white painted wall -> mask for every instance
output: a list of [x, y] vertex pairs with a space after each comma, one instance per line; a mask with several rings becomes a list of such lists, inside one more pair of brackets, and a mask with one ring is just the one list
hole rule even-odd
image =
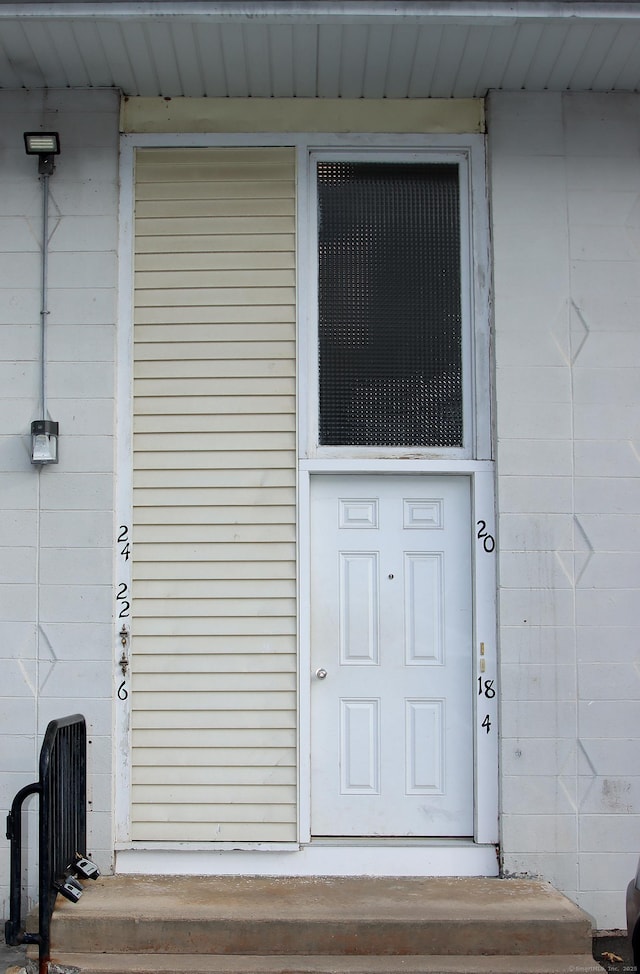
[[502, 664], [502, 839], [506, 871], [543, 875], [593, 915], [599, 928], [624, 927], [624, 888], [633, 874], [640, 847], [640, 351], [640, 97], [631, 95], [496, 94], [490, 97], [488, 119], [494, 256], [498, 487], [500, 560], [500, 648]]
[[[0, 92], [0, 465], [0, 818], [2, 823], [16, 790], [37, 778], [39, 746], [48, 720], [81, 710], [87, 718], [89, 778], [88, 848], [105, 870], [112, 861], [112, 578], [114, 467], [114, 367], [118, 225], [117, 220], [118, 92], [18, 92]], [[40, 294], [42, 193], [35, 159], [24, 154], [23, 131], [59, 130], [62, 150], [51, 180], [47, 397], [51, 417], [60, 423], [60, 464], [39, 471], [30, 464], [29, 424], [39, 417]], [[9, 844], [0, 842], [0, 904], [7, 910]]]

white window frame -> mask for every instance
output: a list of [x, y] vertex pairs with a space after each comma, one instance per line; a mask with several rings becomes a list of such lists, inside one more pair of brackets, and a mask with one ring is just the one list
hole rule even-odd
[[315, 369], [312, 364], [309, 386], [309, 423], [306, 451], [306, 456], [367, 459], [372, 458], [435, 457], [468, 458], [474, 454], [475, 432], [475, 413], [473, 399], [475, 380], [471, 367], [473, 361], [471, 315], [471, 243], [469, 229], [468, 157], [465, 152], [452, 153], [445, 150], [417, 152], [369, 149], [357, 151], [313, 151], [309, 157], [309, 180], [308, 233], [315, 242], [314, 255], [314, 267], [309, 269], [309, 301], [313, 303], [310, 311], [316, 348], [318, 340], [317, 310], [318, 306], [318, 245], [317, 167], [319, 162], [353, 162], [447, 164], [455, 164], [459, 171], [461, 303], [462, 363], [463, 446], [458, 448], [436, 447], [400, 447], [324, 446], [319, 444], [319, 363], [316, 355]]

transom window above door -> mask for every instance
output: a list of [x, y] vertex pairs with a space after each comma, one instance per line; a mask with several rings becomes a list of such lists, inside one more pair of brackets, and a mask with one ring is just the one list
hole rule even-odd
[[461, 215], [460, 166], [455, 162], [386, 161], [317, 159], [316, 166], [318, 237], [318, 335], [319, 376], [318, 441], [321, 447], [368, 447], [460, 450], [465, 444], [465, 314], [463, 296], [463, 219]]

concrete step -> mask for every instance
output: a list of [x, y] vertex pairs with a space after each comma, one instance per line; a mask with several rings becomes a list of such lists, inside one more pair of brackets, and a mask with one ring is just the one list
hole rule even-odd
[[302, 956], [375, 955], [475, 956], [480, 955], [591, 955], [591, 920], [571, 902], [547, 884], [535, 881], [470, 878], [271, 878], [115, 876], [85, 884], [85, 892], [76, 905], [59, 897], [51, 926], [52, 954], [99, 953], [218, 955], [294, 955], [296, 965]]
[[271, 955], [267, 957], [233, 955], [153, 954], [96, 954], [77, 953], [51, 957], [50, 974], [289, 974], [569, 974], [602, 974], [603, 970], [590, 955], [524, 955], [472, 957], [468, 955], [390, 956], [359, 956], [347, 957], [326, 955], [318, 956]]

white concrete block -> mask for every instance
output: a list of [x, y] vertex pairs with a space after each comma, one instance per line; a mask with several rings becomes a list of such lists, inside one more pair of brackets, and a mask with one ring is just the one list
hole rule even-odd
[[571, 227], [591, 227], [591, 233], [595, 234], [604, 228], [624, 228], [636, 205], [640, 187], [635, 186], [627, 191], [617, 186], [606, 189], [602, 186], [597, 190], [591, 187], [585, 190], [573, 189], [567, 193], [568, 216]]
[[104, 737], [96, 735], [91, 735], [87, 740], [87, 770], [90, 775], [96, 774], [113, 776], [113, 745], [110, 737]]
[[532, 728], [528, 737], [524, 739], [503, 739], [500, 758], [502, 772], [505, 776], [532, 775], [571, 775], [577, 772], [577, 747], [574, 739], [548, 739], [533, 737], [536, 728]]
[[47, 369], [48, 383], [50, 394], [48, 400], [52, 402], [63, 399], [91, 400], [101, 398], [112, 398], [114, 394], [114, 371], [112, 362], [103, 360], [90, 362], [56, 361], [50, 362]]
[[[577, 477], [575, 483], [575, 510], [581, 521], [585, 515], [635, 515], [638, 510], [638, 486], [636, 478], [630, 477]], [[631, 530], [630, 522], [627, 530]], [[637, 544], [637, 535], [634, 542]]]
[[[528, 239], [531, 228], [524, 224], [501, 232], [496, 228], [494, 244], [494, 288], [495, 328], [498, 335], [505, 329], [526, 333], [533, 327], [540, 328], [540, 323], [555, 328], [562, 322], [570, 287], [569, 240], [567, 232], [556, 227], [555, 235], [543, 228], [533, 240]], [[525, 245], [522, 240], [529, 240]]]
[[[38, 213], [42, 213], [42, 189], [39, 182], [24, 172], [24, 156], [19, 149], [14, 152], [11, 159], [9, 151], [5, 149], [3, 154], [7, 163], [5, 171], [6, 178], [3, 182], [4, 191], [0, 196], [0, 227], [4, 217], [15, 217], [24, 222], [27, 214], [34, 216]], [[32, 235], [32, 245], [36, 243], [36, 225], [34, 220]], [[41, 252], [41, 247], [37, 247], [37, 252]]]
[[58, 323], [48, 329], [48, 353], [49, 361], [98, 363], [103, 361], [110, 362], [115, 361], [115, 344], [116, 330], [114, 325], [107, 324], [99, 325], [70, 325]]
[[83, 253], [56, 252], [52, 251], [49, 264], [50, 282], [57, 288], [64, 288], [81, 290], [85, 288], [113, 288], [117, 281], [117, 270], [116, 255], [114, 251]]
[[540, 477], [564, 477], [571, 476], [573, 466], [571, 441], [555, 440], [547, 441], [504, 438], [497, 445], [497, 464], [499, 476], [512, 475]]
[[[534, 368], [539, 367], [566, 367], [567, 361], [568, 339], [560, 344], [556, 333], [557, 313], [549, 317], [536, 308], [535, 314], [528, 314], [536, 320], [527, 328], [503, 326], [498, 324], [495, 336], [495, 352], [496, 360], [502, 370], [512, 367]], [[565, 325], [568, 335], [569, 316], [563, 305], [562, 314], [566, 320]], [[523, 319], [518, 316], [519, 325], [523, 325]]]
[[49, 295], [49, 305], [52, 328], [59, 324], [64, 325], [77, 325], [81, 326], [106, 325], [113, 326], [116, 319], [116, 291], [112, 288], [77, 291], [73, 289], [52, 288]]
[[10, 290], [27, 290], [36, 288], [40, 280], [42, 272], [42, 259], [40, 251], [29, 253], [8, 253], [4, 255], [0, 264], [0, 288]]
[[22, 658], [26, 660], [35, 658], [37, 642], [35, 623], [31, 620], [24, 622], [0, 621], [0, 659]]
[[572, 260], [597, 261], [629, 261], [635, 258], [637, 251], [633, 237], [625, 226], [573, 224], [570, 231], [570, 256]]
[[[113, 437], [115, 433], [115, 406], [112, 398], [82, 401], [80, 409], [78, 400], [64, 399], [52, 400], [50, 404], [60, 426], [61, 439], [60, 444], [61, 450], [63, 442], [67, 443], [67, 438], [87, 436], [100, 436]], [[66, 456], [65, 461], [65, 467], [70, 457]]]
[[41, 342], [41, 329], [39, 323], [15, 325], [6, 323], [0, 326], [0, 347], [5, 350], [5, 357], [11, 360], [30, 361], [39, 361]]
[[514, 852], [504, 849], [504, 863], [506, 876], [512, 875], [542, 878], [567, 895], [569, 891], [578, 889], [578, 862], [575, 852], [564, 853], [524, 853]]
[[504, 776], [502, 784], [502, 806], [505, 814], [531, 814], [531, 810], [535, 809], [537, 815], [543, 816], [550, 815], [554, 816], [575, 815], [577, 808], [577, 784], [575, 775], [560, 776], [556, 775], [533, 775], [526, 777], [518, 776], [512, 777]]
[[577, 477], [589, 477], [596, 473], [604, 472], [608, 477], [625, 478], [637, 477], [640, 473], [640, 455], [636, 452], [632, 443], [627, 440], [616, 439], [612, 437], [606, 440], [582, 440], [574, 444], [575, 464], [575, 473]]
[[70, 662], [58, 660], [46, 675], [45, 680], [40, 688], [40, 693], [48, 698], [72, 696], [78, 701], [107, 698], [111, 699], [112, 695], [114, 666], [112, 661], [100, 661], [93, 659], [89, 661], [77, 660]]
[[576, 695], [576, 674], [574, 665], [503, 663], [500, 670], [500, 691], [502, 700], [525, 700], [536, 701], [547, 700], [551, 701], [574, 700]]
[[594, 550], [602, 551], [635, 552], [640, 551], [640, 515], [630, 512], [622, 514], [597, 511], [593, 513], [580, 512], [577, 522], [592, 546]]
[[571, 403], [571, 375], [568, 367], [545, 368], [541, 367], [516, 367], [502, 368], [498, 362], [495, 375], [496, 392], [499, 409], [508, 410], [512, 401], [522, 404], [535, 404], [539, 402], [554, 403]]
[[633, 192], [640, 193], [640, 174], [637, 163], [637, 159], [631, 156], [620, 156], [614, 159], [604, 158], [600, 155], [580, 156], [567, 156], [566, 165], [568, 187], [570, 191], [586, 191], [595, 194], [618, 192]]
[[557, 93], [547, 92], [543, 93], [505, 92], [494, 91], [489, 94], [487, 104], [487, 115], [490, 133], [489, 146], [492, 163], [510, 156], [562, 155], [564, 144], [561, 96]]
[[638, 283], [637, 261], [584, 261], [572, 262], [571, 279], [572, 299], [579, 310], [589, 330], [601, 330], [609, 332], [634, 331], [633, 324], [637, 319], [640, 308], [640, 287]]
[[633, 850], [638, 844], [638, 837], [640, 833], [640, 815], [582, 815], [580, 819], [580, 830], [579, 843], [581, 852], [604, 853], [608, 852], [629, 854], [629, 850]]
[[[80, 435], [61, 425], [60, 429], [59, 450], [60, 463], [64, 463], [64, 470], [70, 473], [81, 472], [89, 467], [94, 473], [114, 471], [114, 445], [112, 436], [103, 436], [84, 434]], [[80, 402], [76, 400], [75, 405], [76, 411], [80, 412], [82, 407]], [[60, 412], [56, 409], [56, 416], [60, 416]]]
[[111, 775], [93, 773], [88, 779], [87, 784], [87, 804], [92, 813], [109, 812], [112, 806], [113, 779]]
[[31, 396], [37, 399], [39, 388], [39, 368], [35, 362], [15, 361], [0, 362], [0, 386], [3, 398], [23, 398]]
[[2, 539], [2, 548], [11, 548], [23, 546], [34, 547], [37, 541], [38, 531], [37, 521], [34, 512], [6, 510], [0, 510], [0, 539]]
[[[0, 216], [0, 253], [5, 254], [22, 253], [26, 254], [33, 253], [40, 253], [41, 246], [37, 227], [32, 227], [28, 219], [23, 215], [17, 216]], [[7, 319], [3, 314], [2, 321]]]
[[108, 585], [52, 585], [42, 584], [40, 590], [40, 618], [44, 624], [59, 622], [105, 622], [111, 618], [113, 610], [113, 594], [112, 587]]
[[500, 626], [500, 658], [503, 663], [511, 662], [563, 664], [570, 664], [575, 661], [576, 645], [576, 634], [573, 626], [520, 626], [512, 627]]
[[519, 514], [523, 515], [534, 514], [571, 514], [573, 510], [573, 479], [569, 476], [523, 476], [501, 475], [499, 481], [499, 507], [501, 514]]
[[[594, 929], [601, 930], [626, 930], [626, 919], [624, 891], [620, 890], [612, 891], [600, 890], [598, 891], [581, 891], [576, 894], [575, 901], [582, 909], [594, 918]], [[629, 876], [629, 882], [635, 874], [635, 867]]]
[[[625, 663], [611, 663], [608, 659], [607, 662], [595, 663], [581, 663], [578, 672], [578, 687], [580, 699], [589, 700], [598, 698], [603, 701], [610, 701], [616, 703], [621, 700], [640, 700], [640, 672], [636, 661]], [[640, 728], [637, 735], [640, 739]]]
[[629, 773], [630, 769], [635, 769], [638, 749], [638, 740], [631, 737], [616, 739], [610, 732], [608, 726], [600, 727], [599, 732], [601, 736], [597, 739], [591, 739], [581, 736], [578, 751], [578, 773], [586, 778], [603, 777], [623, 779]]
[[62, 468], [52, 472], [53, 476], [47, 478], [42, 487], [42, 506], [44, 510], [54, 511], [95, 511], [100, 512], [112, 509], [112, 502], [114, 487], [110, 474], [76, 473], [66, 473]]
[[[30, 433], [26, 432], [22, 435], [0, 436], [0, 471], [5, 471], [8, 473], [18, 470], [25, 470], [31, 466], [31, 444]], [[30, 430], [30, 422], [24, 429]]]
[[637, 588], [622, 590], [618, 589], [592, 590], [580, 589], [576, 591], [576, 621], [580, 626], [609, 627], [614, 630], [617, 625], [632, 625], [637, 614], [638, 594]]
[[3, 728], [9, 729], [13, 735], [27, 737], [34, 735], [36, 714], [36, 700], [32, 697], [14, 698], [10, 696], [0, 696], [0, 711], [2, 715]]
[[595, 552], [593, 556], [588, 561], [577, 582], [578, 588], [593, 589], [625, 588], [633, 584], [636, 579], [640, 578], [640, 552], [622, 553]]
[[5, 584], [3, 588], [3, 598], [0, 602], [0, 621], [7, 622], [28, 622], [35, 618], [37, 595], [35, 583]]
[[[602, 738], [605, 733], [608, 738], [618, 738], [623, 739], [636, 736], [636, 730], [640, 716], [640, 701], [634, 700], [626, 700], [616, 701], [614, 706], [610, 700], [602, 700], [598, 698], [578, 701], [579, 727], [579, 735], [581, 739]], [[635, 767], [628, 770], [634, 771]]]
[[543, 589], [512, 589], [503, 587], [500, 591], [500, 610], [501, 624], [506, 626], [523, 625], [539, 625], [550, 624], [568, 626], [572, 624], [574, 617], [574, 596], [572, 590], [562, 589], [553, 590]]
[[88, 216], [78, 216], [70, 215], [61, 220], [51, 241], [51, 254], [58, 252], [76, 253], [95, 252], [116, 252], [118, 241], [118, 230], [115, 215], [96, 216], [92, 214]]
[[43, 584], [73, 585], [78, 584], [92, 585], [99, 584], [110, 584], [112, 580], [113, 564], [113, 552], [109, 547], [77, 548], [68, 547], [62, 548], [48, 547], [42, 549], [40, 561], [40, 577]]
[[112, 660], [114, 656], [114, 628], [111, 619], [102, 623], [83, 623], [79, 622], [55, 623], [49, 622], [41, 626], [43, 637], [51, 647], [57, 659], [64, 660]]
[[629, 853], [613, 853], [608, 851], [599, 852], [582, 852], [580, 856], [580, 887], [581, 891], [595, 890], [599, 891], [608, 890], [616, 891], [624, 890], [629, 881], [635, 874], [635, 868], [637, 864], [637, 854]]
[[[637, 361], [640, 354], [640, 337], [637, 333], [609, 331], [605, 332], [591, 331], [582, 345], [575, 359], [576, 367], [590, 369], [625, 369]], [[615, 429], [609, 432], [615, 433]]]
[[640, 426], [640, 404], [628, 403], [624, 404], [598, 404], [582, 403], [574, 405], [574, 435], [576, 440], [585, 439], [604, 439], [611, 435], [618, 439], [637, 439]]
[[36, 696], [38, 674], [36, 661], [31, 659], [26, 660], [16, 658], [3, 661], [3, 694], [29, 700]]
[[534, 588], [572, 588], [572, 580], [563, 567], [557, 552], [548, 551], [540, 552], [531, 551], [521, 552], [512, 552], [506, 551], [499, 554], [499, 574], [502, 587], [524, 588], [530, 586]]
[[607, 158], [638, 158], [637, 129], [637, 109], [632, 96], [619, 93], [564, 93], [562, 97], [565, 133], [565, 147], [568, 156], [581, 156]]
[[635, 626], [602, 627], [577, 627], [578, 655], [580, 661], [597, 662], [603, 658], [604, 653], [611, 662], [625, 662], [631, 658], [635, 658], [637, 650], [637, 630]]
[[575, 739], [577, 706], [575, 702], [527, 701], [503, 701], [501, 711], [501, 734], [507, 738], [527, 738], [533, 734], [538, 738], [558, 738]]
[[76, 695], [70, 692], [68, 697], [56, 697], [44, 695], [41, 697], [38, 714], [39, 735], [44, 734], [48, 723], [52, 720], [68, 714], [82, 713], [86, 721], [88, 736], [95, 734], [105, 736], [112, 733], [112, 710], [113, 704], [111, 698], [90, 698], [80, 701]]
[[574, 545], [574, 519], [568, 514], [511, 514], [507, 513], [499, 517], [499, 541], [501, 550], [528, 550], [539, 551], [556, 550], [561, 551], [572, 550]]
[[2, 756], [0, 758], [0, 774], [8, 772], [22, 774], [29, 773], [30, 769], [34, 769], [37, 778], [37, 765], [38, 753], [34, 734], [15, 735], [11, 732], [11, 728], [7, 728], [7, 732], [3, 734]]
[[0, 584], [18, 584], [22, 583], [33, 584], [36, 580], [37, 553], [35, 547], [15, 547], [3, 546], [0, 550]]
[[578, 841], [576, 833], [577, 821], [575, 814], [564, 815], [560, 814], [547, 815], [548, 814], [512, 814], [504, 816], [502, 822], [502, 835], [505, 848], [516, 851], [520, 854], [534, 853], [539, 854], [567, 853], [573, 850], [577, 851]]
[[499, 439], [506, 437], [533, 439], [569, 439], [572, 434], [572, 411], [570, 403], [540, 403], [534, 411], [529, 404], [521, 403], [512, 403], [509, 409], [496, 408], [497, 431]]
[[43, 548], [51, 547], [55, 548], [67, 546], [71, 548], [110, 547], [113, 542], [113, 519], [109, 510], [104, 511], [94, 510], [56, 510], [55, 512], [44, 511], [41, 518], [41, 543]]
[[566, 228], [566, 184], [565, 161], [561, 156], [539, 156], [519, 156], [512, 160], [512, 165], [508, 166], [509, 159], [503, 159], [501, 164], [491, 169], [491, 183], [492, 213], [496, 225], [503, 234], [508, 227], [517, 227], [519, 234], [525, 225], [529, 224], [529, 234], [520, 234], [520, 242], [525, 249], [531, 244], [537, 245], [532, 239], [540, 229]]

